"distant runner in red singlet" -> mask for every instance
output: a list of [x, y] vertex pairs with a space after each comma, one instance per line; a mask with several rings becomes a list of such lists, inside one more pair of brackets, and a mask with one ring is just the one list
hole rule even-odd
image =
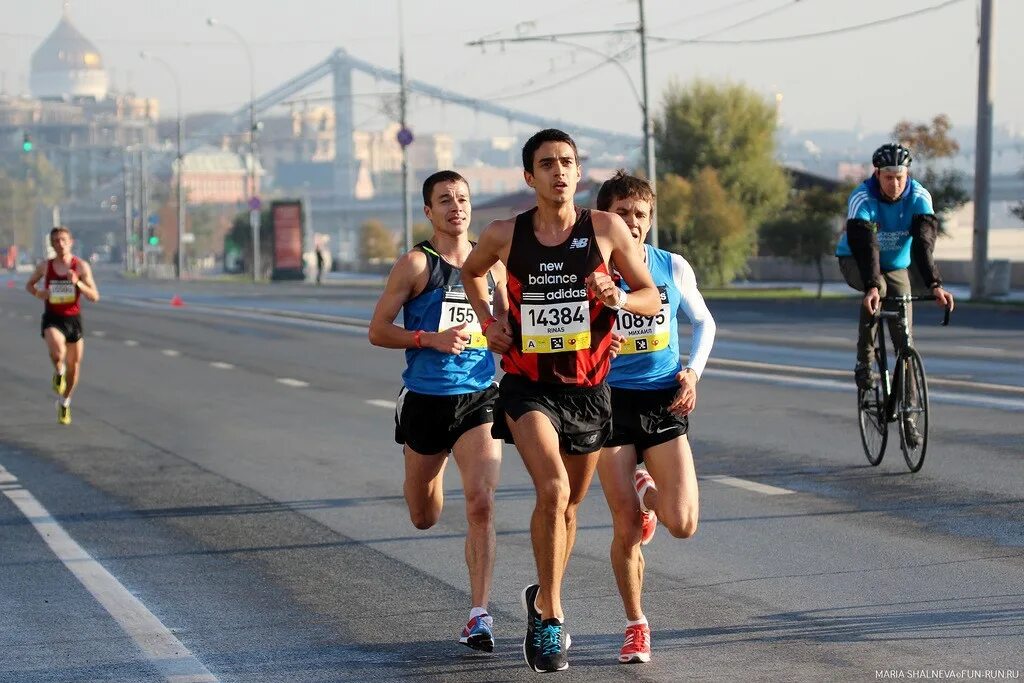
[[[480, 320], [490, 349], [501, 354], [505, 375], [501, 380], [492, 434], [516, 444], [537, 491], [531, 527], [539, 583], [525, 587], [522, 596], [527, 615], [527, 631], [523, 646], [525, 660], [537, 673], [568, 669], [567, 649], [569, 644], [561, 601], [561, 583], [575, 538], [576, 511], [590, 484], [600, 451], [610, 432], [611, 413], [610, 394], [605, 379], [609, 369], [613, 322], [620, 307], [641, 315], [654, 315], [660, 310], [660, 296], [620, 216], [576, 207], [572, 202], [581, 173], [576, 146], [569, 134], [549, 128], [533, 135], [523, 148], [524, 177], [536, 194], [537, 206], [512, 220], [495, 221], [486, 229], [461, 270], [466, 294]], [[497, 318], [488, 304], [486, 273], [499, 260], [506, 265], [509, 313]], [[610, 275], [613, 266], [631, 288], [628, 295], [616, 286]]]
[[[100, 299], [89, 263], [72, 255], [73, 238], [67, 227], [56, 227], [50, 233], [49, 240], [56, 254], [55, 258], [39, 263], [26, 284], [26, 290], [35, 297], [46, 302], [41, 323], [41, 335], [45, 339], [54, 368], [51, 387], [58, 396], [56, 406], [58, 423], [66, 425], [71, 424], [70, 400], [78, 381], [84, 346], [82, 323], [80, 313], [80, 299], [82, 295], [94, 303]], [[40, 290], [36, 286], [41, 279], [45, 287]]]

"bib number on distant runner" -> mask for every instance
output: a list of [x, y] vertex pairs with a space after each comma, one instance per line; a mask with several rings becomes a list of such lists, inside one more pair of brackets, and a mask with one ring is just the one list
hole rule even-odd
[[670, 340], [670, 327], [671, 315], [666, 286], [658, 286], [662, 306], [655, 316], [642, 316], [623, 310], [618, 311], [613, 332], [625, 338], [619, 351], [619, 355], [625, 355], [658, 351], [668, 347]]
[[48, 299], [49, 303], [54, 304], [67, 304], [74, 303], [76, 297], [75, 284], [68, 280], [51, 280], [48, 287], [49, 294]]
[[[487, 342], [476, 315], [465, 294], [461, 288], [445, 288], [444, 298], [442, 299], [441, 314], [437, 331], [442, 332], [453, 327], [466, 323], [464, 331], [471, 333], [472, 337], [466, 348], [487, 348]], [[492, 300], [492, 292], [488, 291], [488, 299]]]
[[552, 353], [589, 348], [591, 343], [589, 304], [586, 299], [546, 303], [531, 303], [528, 294], [524, 294], [524, 301], [521, 308], [522, 324], [522, 352], [527, 353]]

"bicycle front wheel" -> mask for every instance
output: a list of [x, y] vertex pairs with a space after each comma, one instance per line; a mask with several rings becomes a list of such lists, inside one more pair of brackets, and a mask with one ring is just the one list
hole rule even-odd
[[929, 427], [929, 408], [926, 377], [921, 356], [915, 349], [908, 348], [901, 353], [897, 365], [902, 375], [899, 400], [898, 420], [900, 433], [901, 448], [907, 465], [911, 472], [918, 472], [923, 465], [927, 447]]
[[858, 389], [858, 417], [860, 433], [863, 449], [869, 463], [873, 466], [879, 465], [883, 458], [887, 444], [888, 430], [888, 424], [885, 412], [885, 395], [883, 387], [883, 378], [876, 361], [872, 369], [877, 378], [872, 389]]

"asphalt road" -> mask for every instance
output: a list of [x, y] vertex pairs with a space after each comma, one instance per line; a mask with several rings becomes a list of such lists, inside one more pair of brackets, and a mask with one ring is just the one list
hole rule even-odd
[[[101, 281], [105, 301], [86, 308], [87, 350], [71, 428], [56, 426], [46, 353], [38, 334], [39, 303], [0, 281], [0, 487], [0, 681], [201, 681], [525, 680], [533, 677], [519, 651], [524, 625], [517, 594], [534, 577], [528, 530], [533, 490], [515, 450], [506, 448], [497, 505], [498, 553], [493, 601], [498, 646], [494, 656], [473, 654], [455, 642], [469, 609], [463, 555], [464, 513], [455, 467], [447, 471], [445, 512], [436, 528], [421, 532], [410, 526], [401, 495], [401, 456], [391, 437], [402, 354], [368, 346], [364, 326], [376, 292], [353, 286], [312, 287]], [[850, 376], [854, 301], [712, 302], [721, 333], [699, 394], [691, 431], [701, 483], [701, 527], [694, 539], [678, 542], [660, 530], [647, 550], [646, 611], [653, 627], [654, 661], [624, 668], [615, 661], [625, 620], [608, 563], [610, 520], [597, 482], [581, 509], [580, 531], [565, 590], [567, 619], [574, 640], [567, 680], [878, 680], [884, 677], [1019, 677], [1024, 649], [1024, 428], [1024, 313], [1016, 308], [961, 308], [950, 328], [938, 328], [939, 313], [919, 309], [915, 339], [926, 360], [934, 400], [931, 442], [923, 471], [909, 475], [894, 443], [879, 468], [869, 467], [860, 450]], [[181, 309], [167, 303], [175, 292], [186, 300]]]

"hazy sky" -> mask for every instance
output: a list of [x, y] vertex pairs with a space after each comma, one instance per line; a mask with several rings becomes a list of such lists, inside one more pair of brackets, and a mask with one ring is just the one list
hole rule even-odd
[[[962, 0], [931, 13], [862, 30], [815, 39], [758, 45], [688, 45], [669, 49], [650, 43], [650, 81], [656, 110], [667, 84], [697, 77], [743, 82], [770, 97], [781, 91], [783, 120], [790, 127], [889, 130], [898, 118], [924, 119], [946, 112], [956, 124], [973, 125], [976, 109], [978, 0]], [[398, 68], [398, 0], [73, 0], [70, 14], [75, 25], [97, 45], [116, 85], [159, 98], [164, 116], [174, 115], [174, 90], [169, 76], [156, 65], [139, 60], [139, 50], [148, 49], [174, 65], [183, 81], [185, 111], [235, 109], [248, 101], [248, 73], [243, 51], [227, 32], [207, 27], [205, 17], [214, 16], [243, 34], [253, 47], [257, 92], [265, 92], [326, 57], [336, 45], [381, 66]], [[608, 64], [559, 88], [528, 94], [586, 70], [603, 60], [592, 52], [559, 45], [527, 43], [480, 49], [464, 45], [476, 38], [632, 28], [637, 20], [636, 0], [567, 0], [559, 4], [538, 0], [405, 0], [404, 11], [408, 76], [482, 99], [499, 98], [506, 106], [624, 132], [639, 132], [640, 112], [623, 70]], [[850, 26], [943, 4], [945, 0], [646, 0], [649, 31], [654, 36], [732, 40], [795, 35]], [[0, 63], [8, 92], [26, 92], [30, 55], [59, 20], [61, 0], [0, 0]], [[1024, 0], [996, 0], [995, 120], [1024, 132], [1024, 39]], [[509, 124], [416, 97], [411, 103], [413, 130], [449, 129], [459, 137], [509, 132]], [[377, 92], [395, 92], [392, 85], [360, 77], [356, 82], [356, 122], [370, 129], [386, 124]], [[612, 55], [636, 42], [634, 36], [573, 39], [597, 51]], [[634, 50], [622, 63], [639, 89], [639, 60]], [[311, 98], [331, 94], [326, 80], [308, 91]]]

